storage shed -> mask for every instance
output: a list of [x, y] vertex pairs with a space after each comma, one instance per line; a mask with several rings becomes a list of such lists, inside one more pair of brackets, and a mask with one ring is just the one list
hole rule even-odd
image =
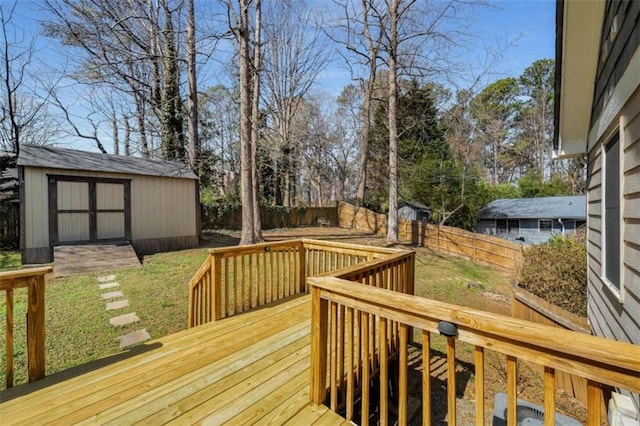
[[555, 196], [551, 197], [508, 199], [498, 199], [486, 205], [479, 211], [476, 232], [484, 234], [495, 235], [510, 240], [519, 241], [526, 244], [536, 244], [545, 242], [554, 234], [565, 234], [573, 232], [579, 227], [586, 223], [586, 196]]
[[406, 220], [429, 221], [428, 220], [430, 213], [430, 209], [425, 205], [421, 203], [414, 201], [400, 201], [398, 208], [398, 218]]
[[20, 244], [23, 263], [44, 263], [53, 261], [53, 247], [57, 245], [73, 245], [112, 242], [130, 242], [139, 255], [193, 247], [198, 244], [199, 228], [199, 211], [198, 178], [185, 164], [154, 159], [146, 159], [32, 145], [22, 145], [17, 163], [20, 180], [21, 228]]

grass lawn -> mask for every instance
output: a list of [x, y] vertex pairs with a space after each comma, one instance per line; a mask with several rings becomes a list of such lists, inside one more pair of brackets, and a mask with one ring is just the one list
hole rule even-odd
[[[105, 311], [105, 303], [101, 298], [96, 277], [108, 273], [49, 279], [46, 288], [46, 343], [47, 375], [119, 352], [117, 337], [129, 332], [145, 328], [154, 339], [186, 328], [187, 319], [188, 281], [206, 258], [208, 247], [233, 244], [237, 242], [237, 232], [210, 235], [207, 247], [168, 253], [163, 253], [145, 257], [141, 268], [115, 271], [121, 290], [130, 303], [129, 309], [122, 313], [135, 312], [141, 318], [139, 323], [119, 328], [110, 327], [109, 318], [119, 313]], [[451, 257], [419, 248], [416, 259], [416, 294], [449, 302], [508, 314], [511, 278], [508, 274], [458, 258]], [[305, 228], [268, 231], [264, 238], [272, 241], [303, 236], [311, 238], [329, 239], [368, 245], [386, 245], [383, 238], [336, 228]], [[15, 293], [15, 384], [26, 382], [25, 318], [23, 314], [26, 310], [26, 290], [22, 289]], [[19, 264], [19, 255], [15, 253], [0, 253], [0, 267], [14, 270]], [[444, 341], [435, 337], [434, 350], [444, 350]], [[0, 329], [0, 347], [5, 348], [5, 327]], [[0, 373], [0, 390], [5, 386], [4, 369]], [[3, 296], [0, 301], [0, 313], [4, 317], [5, 301]], [[5, 354], [3, 349], [0, 355], [0, 365], [5, 365]]]
[[10, 270], [20, 269], [21, 265], [21, 257], [19, 251], [0, 251], [0, 272]]

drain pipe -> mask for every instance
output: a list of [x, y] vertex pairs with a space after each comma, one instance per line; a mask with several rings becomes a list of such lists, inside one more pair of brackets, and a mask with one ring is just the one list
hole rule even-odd
[[565, 236], [565, 227], [563, 222], [561, 218], [559, 218], [557, 219], [561, 227], [561, 232], [562, 236]]

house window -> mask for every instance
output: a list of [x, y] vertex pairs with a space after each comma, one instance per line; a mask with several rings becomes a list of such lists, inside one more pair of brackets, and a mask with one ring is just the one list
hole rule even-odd
[[620, 203], [620, 165], [619, 132], [612, 139], [604, 148], [603, 199], [603, 242], [604, 246], [603, 255], [603, 277], [618, 290], [620, 290], [620, 233], [621, 229], [620, 224], [621, 220]]
[[553, 221], [549, 219], [539, 219], [539, 232], [551, 232], [552, 230], [553, 225]]
[[510, 236], [519, 236], [519, 219], [496, 219], [496, 234], [501, 235], [507, 234]]
[[519, 236], [519, 232], [520, 224], [518, 219], [509, 219], [508, 222], [508, 234], [511, 236]]

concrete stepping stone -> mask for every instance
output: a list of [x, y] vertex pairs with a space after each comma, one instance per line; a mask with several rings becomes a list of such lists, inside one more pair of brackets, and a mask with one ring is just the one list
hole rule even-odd
[[114, 292], [109, 292], [101, 294], [101, 298], [104, 300], [112, 299], [115, 298], [122, 297], [124, 296], [122, 292], [120, 291], [112, 291]]
[[127, 300], [117, 300], [119, 301], [109, 302], [106, 305], [106, 310], [115, 310], [124, 308], [129, 306], [129, 301]]
[[141, 321], [140, 320], [136, 313], [127, 313], [129, 314], [125, 314], [114, 317], [109, 320], [110, 324], [115, 327], [120, 326], [122, 326], [130, 324], [137, 322]]
[[107, 276], [103, 276], [97, 277], [97, 281], [103, 283], [113, 281], [117, 278], [116, 277], [115, 275], [109, 275]]
[[103, 290], [118, 287], [120, 286], [119, 283], [115, 282], [113, 282], [111, 283], [101, 284], [98, 286], [100, 290]]
[[142, 329], [125, 335], [117, 338], [119, 341], [119, 345], [120, 349], [140, 343], [150, 339], [151, 338], [149, 334], [146, 329]]

